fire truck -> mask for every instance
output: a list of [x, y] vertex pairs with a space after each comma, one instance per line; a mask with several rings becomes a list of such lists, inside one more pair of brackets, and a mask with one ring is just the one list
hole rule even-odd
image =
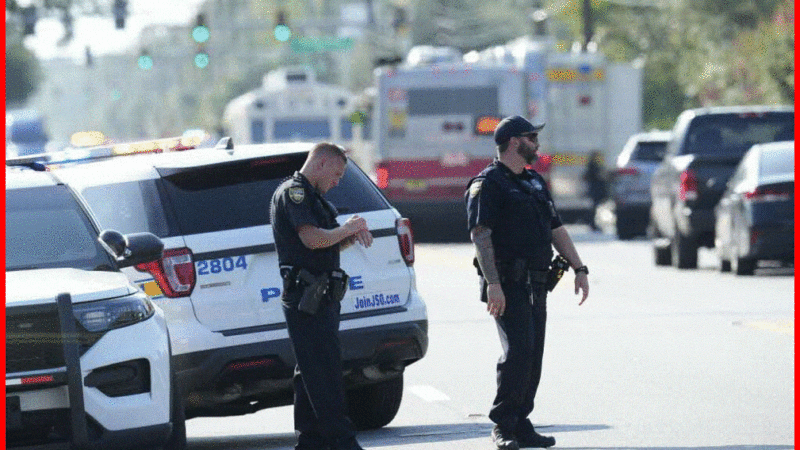
[[[376, 160], [375, 173], [377, 184], [394, 205], [415, 224], [415, 232], [419, 227], [434, 228], [446, 227], [451, 237], [465, 237], [467, 232], [464, 193], [470, 179], [490, 163], [496, 154], [493, 132], [498, 122], [505, 116], [519, 114], [526, 109], [524, 74], [515, 66], [508, 64], [489, 64], [464, 62], [459, 54], [456, 58], [435, 62], [425, 61], [375, 69], [376, 89], [373, 134]], [[544, 163], [541, 157], [536, 169], [542, 170]]]
[[563, 218], [582, 217], [591, 205], [583, 175], [590, 153], [599, 151], [605, 163], [614, 161], [630, 135], [640, 132], [642, 128], [643, 69], [640, 64], [609, 62], [600, 51], [586, 51], [575, 45], [571, 51], [557, 51], [554, 38], [546, 36], [523, 36], [504, 45], [465, 55], [465, 58], [491, 64], [511, 64], [526, 75], [526, 117], [534, 123], [547, 123], [539, 136], [543, 151], [552, 155], [549, 176], [551, 192]]
[[467, 182], [492, 160], [495, 154], [493, 130], [503, 116], [523, 114], [533, 123], [547, 123], [540, 134], [541, 156], [534, 167], [547, 180], [557, 206], [566, 220], [583, 217], [591, 205], [582, 176], [591, 151], [599, 150], [607, 162], [615, 159], [629, 135], [641, 130], [642, 69], [632, 65], [610, 63], [598, 52], [556, 52], [553, 40], [545, 37], [523, 37], [503, 45], [453, 58], [451, 53], [428, 47], [429, 53], [438, 57], [427, 59], [409, 53], [405, 64], [397, 67], [376, 69], [376, 91], [373, 132], [378, 185], [392, 202], [407, 216], [432, 220], [456, 216], [456, 228], [465, 223], [464, 192]]

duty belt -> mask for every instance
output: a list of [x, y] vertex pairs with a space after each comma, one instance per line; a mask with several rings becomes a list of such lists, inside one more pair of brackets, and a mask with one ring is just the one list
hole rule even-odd
[[290, 289], [298, 288], [302, 289], [297, 309], [312, 315], [316, 313], [323, 299], [327, 294], [332, 301], [339, 302], [343, 299], [346, 292], [349, 277], [342, 269], [336, 269], [316, 275], [304, 268], [299, 268], [295, 266], [283, 265], [279, 267], [281, 275], [285, 281], [285, 288]]
[[[281, 277], [291, 283], [297, 283], [301, 281], [300, 272], [304, 269], [298, 266], [286, 265], [281, 265], [279, 266]], [[327, 274], [331, 280], [341, 280], [347, 278], [348, 276], [345, 271], [338, 269], [333, 269], [335, 270], [320, 273], [322, 274]]]
[[548, 278], [548, 270], [535, 270], [530, 268], [530, 263], [527, 259], [518, 258], [511, 260], [498, 262], [498, 268], [500, 272], [500, 276], [501, 282], [511, 281], [512, 282], [519, 282], [528, 281], [532, 283], [546, 283]]

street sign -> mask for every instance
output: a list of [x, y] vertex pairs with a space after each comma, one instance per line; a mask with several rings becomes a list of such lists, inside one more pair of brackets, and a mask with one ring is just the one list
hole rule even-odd
[[300, 38], [293, 38], [290, 43], [290, 47], [294, 53], [312, 53], [332, 51], [345, 51], [353, 48], [354, 39], [349, 37], [345, 38], [331, 37], [302, 37]]

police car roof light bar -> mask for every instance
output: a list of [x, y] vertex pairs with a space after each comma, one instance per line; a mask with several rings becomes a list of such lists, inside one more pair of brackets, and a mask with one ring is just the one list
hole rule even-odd
[[198, 138], [181, 136], [124, 143], [108, 144], [92, 147], [70, 147], [59, 151], [6, 159], [6, 166], [26, 166], [38, 170], [46, 170], [33, 167], [32, 163], [39, 163], [42, 167], [49, 165], [83, 162], [120, 156], [188, 150], [197, 148], [200, 142]]

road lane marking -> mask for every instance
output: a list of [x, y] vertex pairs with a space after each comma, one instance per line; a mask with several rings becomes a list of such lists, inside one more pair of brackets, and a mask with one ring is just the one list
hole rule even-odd
[[745, 322], [743, 325], [747, 327], [790, 335], [790, 336], [794, 336], [794, 320], [781, 320], [779, 321], [765, 321]]
[[435, 402], [439, 402], [450, 401], [450, 399], [447, 395], [431, 386], [412, 386], [409, 388], [412, 393], [420, 398], [425, 401], [430, 403]]

